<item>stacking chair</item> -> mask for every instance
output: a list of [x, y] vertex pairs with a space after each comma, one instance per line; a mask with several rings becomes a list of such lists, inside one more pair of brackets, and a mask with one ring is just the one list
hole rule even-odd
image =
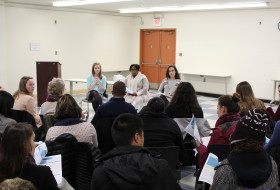
[[84, 142], [78, 142], [74, 136], [70, 134], [62, 134], [53, 141], [45, 141], [48, 149], [48, 153], [46, 156], [61, 154], [62, 160], [62, 175], [72, 187], [76, 190], [90, 190], [90, 185], [91, 183], [95, 160], [101, 158], [101, 151], [97, 148], [92, 145], [92, 144]]
[[18, 122], [23, 122], [28, 123], [32, 125], [34, 131], [38, 130], [37, 129], [36, 123], [34, 117], [28, 112], [24, 110], [13, 110], [12, 108], [11, 112], [12, 116], [10, 117]]
[[182, 179], [181, 178], [181, 172], [179, 168], [180, 168], [179, 155], [180, 148], [177, 146], [169, 146], [167, 147], [145, 147], [148, 149], [157, 157], [163, 159], [167, 160], [168, 163], [171, 170], [173, 174], [176, 178], [178, 180]]

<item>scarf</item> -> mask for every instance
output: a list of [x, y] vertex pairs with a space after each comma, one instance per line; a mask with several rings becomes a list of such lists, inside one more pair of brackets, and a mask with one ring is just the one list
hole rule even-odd
[[64, 119], [54, 124], [54, 126], [68, 126], [78, 124], [84, 122], [86, 122], [78, 118], [67, 118], [65, 119]]
[[60, 97], [61, 96], [51, 95], [49, 94], [46, 99], [47, 102], [54, 102], [58, 101], [58, 100]]
[[[137, 87], [139, 83], [142, 79], [142, 75], [141, 72], [137, 72], [139, 73], [134, 77], [133, 78], [132, 74], [129, 74], [127, 78], [127, 88], [129, 88], [133, 93], [136, 92], [137, 94]], [[128, 95], [129, 96], [125, 96], [127, 97], [125, 98], [128, 103], [130, 103], [134, 101], [135, 97], [136, 96], [132, 96]]]

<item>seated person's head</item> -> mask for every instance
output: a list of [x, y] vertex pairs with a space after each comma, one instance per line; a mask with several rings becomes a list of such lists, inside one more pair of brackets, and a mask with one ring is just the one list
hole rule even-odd
[[121, 81], [118, 81], [114, 83], [112, 93], [114, 97], [124, 97], [126, 93], [126, 88], [125, 83]]
[[60, 121], [67, 118], [81, 118], [82, 116], [82, 110], [77, 103], [73, 97], [69, 94], [64, 94], [66, 95], [61, 96], [57, 103], [56, 110], [54, 117], [59, 121]]
[[52, 81], [51, 80], [48, 84], [48, 94], [50, 95], [59, 97], [59, 96], [63, 95], [65, 89], [65, 85], [64, 81], [60, 78], [53, 78]]
[[265, 137], [266, 131], [270, 123], [270, 120], [266, 111], [262, 109], [254, 109], [248, 111], [245, 116], [241, 118], [241, 119], [237, 124], [236, 128], [232, 135], [230, 139], [231, 141], [233, 151], [231, 152], [258, 152], [262, 150], [265, 142]]
[[17, 177], [12, 179], [8, 179], [4, 180], [1, 184], [0, 182], [0, 189], [3, 190], [36, 190], [36, 189], [32, 183], [30, 181], [24, 180], [20, 178]]
[[128, 145], [139, 146], [143, 146], [144, 144], [143, 123], [142, 119], [135, 115], [127, 113], [119, 115], [119, 116], [114, 120], [111, 131], [112, 135], [112, 137], [117, 147], [118, 146], [124, 146]]
[[237, 93], [240, 94], [241, 100], [246, 102], [249, 99], [255, 98], [251, 85], [246, 81], [242, 81], [244, 82], [241, 82], [237, 85], [236, 90]]
[[197, 102], [197, 99], [196, 92], [192, 84], [188, 82], [181, 82], [176, 89], [171, 101], [172, 105], [174, 103], [184, 105], [190, 105], [195, 103], [193, 102]]
[[27, 160], [28, 156], [34, 156], [35, 146], [34, 140], [35, 136], [31, 125], [26, 123], [17, 123], [13, 124], [10, 124], [5, 130], [3, 134], [1, 143], [0, 148], [0, 155], [2, 155], [0, 158], [0, 182], [8, 178], [19, 176], [23, 167]]
[[14, 100], [13, 96], [9, 93], [5, 91], [0, 91], [0, 114], [5, 116], [6, 117], [11, 117], [11, 110], [14, 104]]
[[239, 113], [240, 111], [240, 107], [238, 103], [240, 101], [240, 97], [238, 93], [234, 93], [232, 97], [232, 95], [224, 95], [219, 97], [218, 100], [217, 111], [218, 117], [222, 117], [220, 116], [230, 113]]
[[147, 105], [147, 107], [148, 107], [153, 111], [157, 113], [162, 113], [164, 111], [165, 107], [165, 103], [162, 99], [158, 97], [153, 97], [155, 98], [150, 99]]

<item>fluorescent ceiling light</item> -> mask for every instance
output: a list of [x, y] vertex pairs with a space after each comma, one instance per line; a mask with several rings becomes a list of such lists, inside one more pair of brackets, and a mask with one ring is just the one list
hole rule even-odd
[[122, 9], [121, 8], [120, 13], [137, 13], [156, 12], [177, 11], [183, 11], [202, 10], [210, 10], [225, 9], [244, 8], [249, 8], [266, 7], [268, 3], [264, 2], [265, 3], [259, 2], [261, 3], [238, 3], [222, 4], [218, 4], [198, 5], [193, 5], [181, 7], [160, 7], [144, 8], [126, 9]]
[[59, 7], [68, 6], [73, 6], [84, 5], [93, 4], [110, 3], [117, 2], [128, 1], [132, 1], [130, 0], [72, 0], [68, 1], [59, 1], [53, 2], [53, 6]]

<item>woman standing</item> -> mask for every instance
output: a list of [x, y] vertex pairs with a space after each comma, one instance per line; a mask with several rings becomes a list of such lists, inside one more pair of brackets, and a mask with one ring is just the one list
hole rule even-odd
[[126, 102], [131, 103], [138, 111], [148, 102], [149, 98], [149, 92], [148, 94], [149, 87], [149, 83], [147, 77], [143, 74], [141, 74], [140, 69], [140, 65], [136, 64], [132, 64], [129, 69], [130, 73], [126, 78], [125, 81], [126, 87], [132, 92], [128, 92], [126, 97], [125, 98]]
[[37, 113], [36, 115], [35, 102], [35, 101], [33, 97], [33, 93], [35, 88], [35, 84], [33, 78], [31, 77], [25, 76], [21, 78], [19, 85], [19, 89], [15, 92], [13, 96], [15, 101], [14, 104], [13, 109], [18, 110], [24, 110], [28, 112], [34, 117], [37, 127], [40, 127], [41, 123], [40, 117]]
[[11, 125], [7, 127], [3, 134], [1, 143], [0, 148], [0, 182], [4, 181], [3, 180], [12, 178], [19, 177], [26, 180], [31, 181], [38, 190], [57, 190], [57, 184], [52, 172], [49, 167], [45, 166], [37, 166], [33, 157], [35, 149], [34, 137], [35, 137], [31, 125], [23, 123], [17, 123]]
[[160, 96], [165, 101], [166, 105], [172, 98], [178, 86], [181, 82], [180, 76], [177, 69], [174, 65], [171, 65], [167, 68], [166, 73], [166, 77], [162, 82], [158, 90], [160, 92], [164, 94]]
[[87, 90], [88, 88], [87, 100], [91, 101], [94, 111], [96, 112], [100, 104], [102, 104], [102, 98], [104, 93], [106, 89], [106, 77], [103, 75], [102, 74], [101, 64], [96, 62], [96, 63], [93, 64], [92, 69], [92, 75], [90, 75], [87, 79]]

